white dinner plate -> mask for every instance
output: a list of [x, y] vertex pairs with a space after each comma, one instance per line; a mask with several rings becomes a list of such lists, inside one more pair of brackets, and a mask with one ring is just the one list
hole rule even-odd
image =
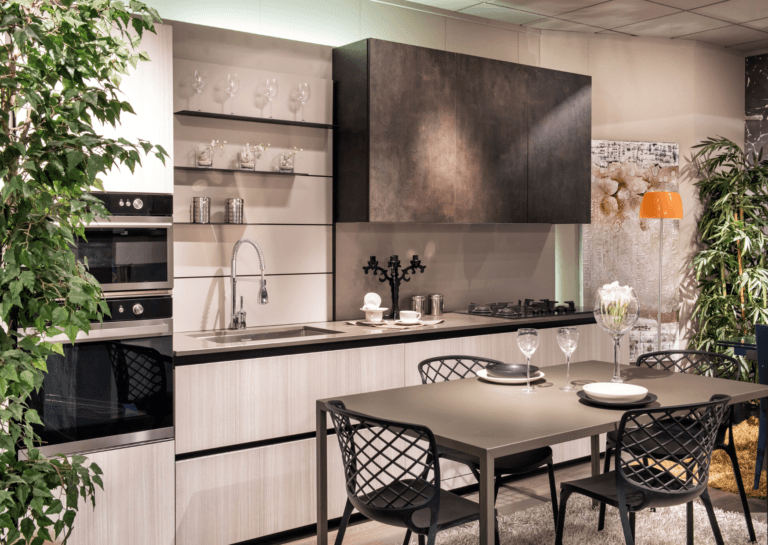
[[422, 321], [411, 321], [407, 322], [398, 320], [394, 322], [395, 325], [400, 326], [416, 326], [425, 325], [420, 322]]
[[647, 396], [648, 392], [647, 388], [633, 384], [604, 382], [602, 383], [592, 383], [583, 385], [583, 390], [590, 398], [598, 401], [612, 403], [633, 402], [642, 400]]
[[[477, 376], [487, 381], [502, 384], [527, 384], [527, 377], [517, 378], [503, 378], [490, 376], [485, 369], [477, 370]], [[540, 369], [537, 373], [531, 376], [531, 382], [541, 379], [545, 377], [545, 375]]]

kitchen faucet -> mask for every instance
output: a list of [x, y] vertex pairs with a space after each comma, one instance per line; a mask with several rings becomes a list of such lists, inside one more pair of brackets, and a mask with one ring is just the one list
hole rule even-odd
[[237, 293], [237, 285], [236, 262], [238, 250], [242, 244], [249, 244], [255, 248], [258, 253], [260, 263], [261, 271], [260, 304], [268, 304], [268, 295], [266, 287], [265, 272], [265, 265], [262, 251], [259, 245], [253, 240], [249, 238], [245, 238], [238, 241], [234, 246], [232, 254], [231, 271], [232, 309], [230, 329], [244, 329], [246, 326], [246, 313], [243, 309], [243, 297], [240, 298], [240, 310], [236, 311]]

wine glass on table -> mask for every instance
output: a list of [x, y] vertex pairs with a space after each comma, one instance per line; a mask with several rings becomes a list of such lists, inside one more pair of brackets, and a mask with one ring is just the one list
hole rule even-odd
[[227, 78], [227, 82], [225, 87], [225, 91], [230, 97], [230, 104], [231, 114], [234, 115], [233, 107], [234, 105], [234, 97], [237, 92], [239, 88], [240, 83], [239, 78], [237, 74], [228, 74]]
[[310, 97], [311, 96], [311, 92], [309, 83], [301, 83], [299, 86], [299, 100], [302, 106], [302, 122], [305, 122], [304, 115], [304, 106]]
[[579, 330], [574, 327], [564, 327], [558, 329], [557, 340], [560, 347], [566, 357], [566, 385], [559, 389], [563, 391], [573, 391], [576, 389], [570, 384], [569, 374], [570, 358], [577, 347], [579, 336]]
[[275, 78], [268, 78], [265, 85], [267, 98], [269, 99], [270, 113], [270, 119], [272, 119], [272, 100], [276, 97], [278, 90], [278, 84]]
[[191, 85], [193, 89], [197, 92], [198, 100], [198, 111], [201, 112], [201, 94], [203, 89], [206, 85], [208, 79], [207, 72], [203, 70], [195, 70]]
[[529, 328], [518, 329], [517, 338], [518, 346], [526, 357], [527, 361], [527, 386], [521, 391], [525, 393], [535, 393], [537, 389], [530, 384], [530, 365], [531, 357], [538, 347], [539, 341], [539, 337], [538, 330]]

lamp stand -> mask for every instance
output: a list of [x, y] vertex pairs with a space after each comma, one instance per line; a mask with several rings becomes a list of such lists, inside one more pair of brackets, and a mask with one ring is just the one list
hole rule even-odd
[[660, 228], [659, 251], [659, 276], [658, 280], [659, 284], [658, 311], [658, 321], [657, 342], [658, 344], [657, 351], [661, 351], [661, 329], [662, 325], [661, 321], [662, 309], [662, 271], [663, 249], [663, 218], [660, 218]]

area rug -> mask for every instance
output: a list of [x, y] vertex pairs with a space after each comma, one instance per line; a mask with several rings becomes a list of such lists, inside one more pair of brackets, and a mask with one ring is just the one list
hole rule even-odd
[[[754, 475], [757, 449], [759, 425], [759, 418], [751, 417], [734, 427], [734, 437], [740, 469], [747, 495], [754, 498], [765, 499], [768, 495], [768, 476], [764, 469], [762, 473], [759, 490], [753, 490]], [[710, 470], [709, 486], [722, 490], [734, 493], [739, 493], [735, 480], [731, 460], [724, 451], [715, 451], [713, 455]]]
[[[606, 514], [606, 527], [602, 532], [597, 531], [598, 511], [592, 509], [590, 499], [574, 494], [567, 503], [564, 545], [624, 545], [624, 540], [618, 510], [608, 506]], [[499, 518], [501, 543], [505, 545], [549, 545], [555, 542], [555, 532], [550, 503], [543, 503], [542, 505], [507, 516]], [[636, 545], [682, 545], [686, 542], [685, 523], [685, 505], [676, 507], [660, 509], [655, 512], [644, 511], [637, 514], [636, 525]], [[743, 514], [716, 509], [717, 520], [725, 543], [730, 545], [750, 543]], [[437, 545], [477, 545], [478, 529], [477, 523], [437, 533]], [[696, 545], [714, 545], [715, 541], [704, 506], [697, 501], [694, 505], [694, 535]], [[755, 520], [754, 525], [757, 536], [757, 543], [766, 543], [766, 524]], [[411, 543], [417, 544], [415, 537]]]

